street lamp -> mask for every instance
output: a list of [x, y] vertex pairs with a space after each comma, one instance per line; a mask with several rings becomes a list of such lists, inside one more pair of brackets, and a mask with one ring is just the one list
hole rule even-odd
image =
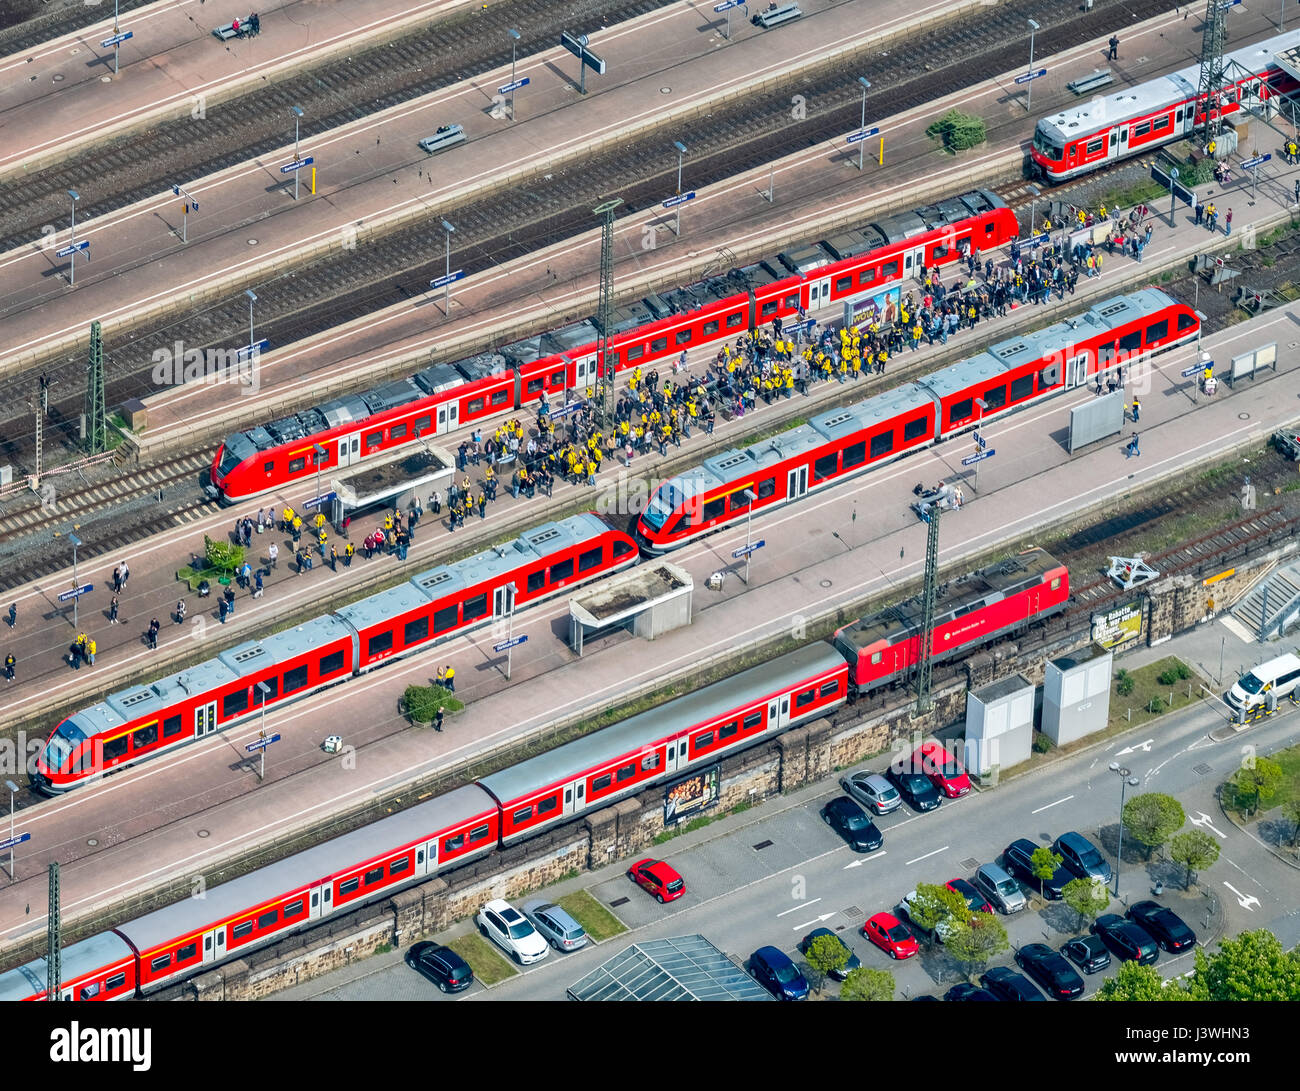
[[[858, 80], [862, 87], [862, 109], [860, 127], [860, 132], [865, 131], [865, 116], [866, 98], [867, 92], [871, 85], [870, 81], [864, 77], [859, 77]], [[865, 137], [859, 141], [859, 172], [863, 171], [864, 167]]]
[[508, 597], [508, 626], [507, 641], [509, 645], [507, 649], [507, 662], [506, 679], [510, 682], [512, 667], [513, 639], [513, 619], [515, 611], [515, 605], [517, 590], [517, 585], [512, 581], [505, 585], [503, 589]]
[[510, 121], [515, 121], [515, 92], [517, 44], [521, 37], [520, 31], [508, 27], [507, 32], [512, 42], [512, 53], [510, 105]]
[[249, 300], [249, 320], [250, 326], [249, 349], [250, 361], [256, 353], [254, 334], [254, 317], [253, 306], [258, 297], [250, 288], [244, 291]]
[[744, 580], [747, 587], [750, 583], [750, 564], [752, 556], [751, 542], [752, 508], [757, 499], [756, 493], [751, 489], [746, 489], [743, 494], [747, 502], [746, 556], [746, 567]]
[[71, 199], [71, 243], [74, 248], [70, 258], [70, 286], [75, 286], [75, 264], [77, 251], [75, 249], [76, 238], [75, 233], [75, 214], [76, 204], [80, 198], [79, 192], [74, 189], [69, 189], [67, 192]]
[[320, 484], [320, 473], [323, 462], [326, 460], [327, 452], [326, 448], [319, 443], [313, 443], [313, 449], [315, 454], [316, 476], [316, 488], [317, 510], [323, 511], [323, 502]]
[[14, 798], [20, 787], [12, 781], [7, 779], [5, 784], [11, 795], [10, 834], [10, 872], [11, 882], [16, 879], [14, 854], [15, 848], [14, 819]]
[[1110, 762], [1109, 769], [1121, 777], [1121, 799], [1118, 848], [1114, 890], [1115, 897], [1119, 896], [1120, 874], [1122, 866], [1122, 848], [1124, 823], [1123, 812], [1127, 787], [1138, 787], [1141, 779], [1131, 775], [1131, 770], [1122, 766], [1117, 762]]
[[[294, 116], [295, 134], [294, 140], [295, 144], [294, 161], [296, 165], [300, 161], [299, 146], [299, 123], [304, 114], [303, 110], [299, 106], [295, 105], [290, 108]], [[294, 169], [294, 174], [295, 188], [294, 199], [297, 200], [299, 196], [299, 181], [300, 169]]]
[[[976, 436], [981, 439], [979, 436], [979, 428], [982, 424], [982, 413], [987, 407], [986, 401], [980, 397], [975, 397], [974, 402], [979, 411], [975, 432]], [[972, 486], [973, 491], [978, 491], [978, 473], [979, 461], [974, 462], [974, 470]], [[978, 456], [984, 448], [978, 441], [975, 453]]]
[[[265, 722], [265, 703], [271, 691], [265, 681], [259, 681], [256, 686], [261, 696], [261, 729], [260, 736], [263, 741], [267, 738]], [[259, 776], [259, 781], [264, 780], [266, 747], [265, 742], [261, 749], [261, 762]]]
[[74, 612], [74, 629], [79, 629], [79, 619], [78, 610], [80, 585], [77, 574], [77, 549], [83, 543], [75, 533], [70, 533], [67, 538], [72, 545], [74, 554], [73, 558], [74, 578], [73, 594]]
[[674, 141], [674, 146], [677, 150], [679, 159], [676, 194], [679, 199], [676, 209], [676, 219], [675, 234], [680, 238], [680, 229], [681, 207], [680, 197], [682, 192], [682, 172], [683, 158], [687, 151], [686, 146], [678, 141]]
[[[1034, 45], [1034, 34], [1040, 27], [1038, 23], [1031, 18], [1027, 20], [1029, 26], [1031, 31], [1031, 36], [1028, 73], [1032, 75], [1033, 69]], [[1028, 80], [1027, 111], [1031, 111], [1033, 79]]]
[[455, 228], [448, 220], [442, 218], [441, 223], [446, 235], [445, 294], [444, 310], [447, 317], [449, 317], [450, 309], [450, 240]]

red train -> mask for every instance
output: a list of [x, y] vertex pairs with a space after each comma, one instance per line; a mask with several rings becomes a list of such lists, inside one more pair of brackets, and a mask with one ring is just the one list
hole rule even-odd
[[979, 355], [856, 404], [823, 412], [806, 424], [747, 448], [727, 450], [663, 483], [638, 518], [634, 533], [644, 553], [662, 554], [758, 511], [793, 501], [1035, 401], [1087, 383], [1093, 377], [1195, 337], [1200, 325], [1194, 310], [1155, 288], [1103, 301], [1076, 318], [995, 344]]
[[590, 512], [528, 530], [507, 549], [494, 549], [415, 575], [410, 581], [261, 640], [251, 640], [171, 676], [109, 695], [103, 702], [69, 716], [54, 729], [38, 758], [32, 785], [48, 795], [64, 792], [113, 770], [225, 728], [273, 706], [305, 696], [319, 688], [365, 672], [391, 659], [422, 649], [595, 578], [635, 564], [638, 553], [630, 537]]
[[[920, 270], [955, 261], [967, 247], [982, 250], [999, 247], [1019, 234], [1015, 216], [996, 195], [981, 189], [784, 252], [775, 257], [616, 309], [610, 342], [610, 363], [615, 371], [675, 359], [684, 350], [720, 342], [779, 317], [783, 319], [845, 301], [876, 297]], [[350, 395], [226, 438], [211, 463], [209, 494], [226, 504], [314, 477], [318, 468], [334, 472], [431, 436], [442, 436], [504, 412], [535, 404], [541, 396], [588, 389], [602, 372], [598, 355], [598, 328], [592, 319], [568, 327], [509, 345], [499, 351], [451, 364], [437, 365], [362, 394]]]
[[[536, 835], [549, 828], [659, 784], [670, 787], [728, 755], [840, 707], [854, 688], [865, 689], [889, 681], [874, 668], [894, 662], [893, 647], [910, 647], [915, 634], [903, 626], [859, 646], [856, 636], [868, 633], [868, 622], [841, 629], [834, 642], [810, 645], [558, 747], [468, 785], [216, 887], [73, 945], [62, 952], [62, 998], [88, 1000], [125, 998], [156, 989], [347, 910]], [[954, 583], [942, 604], [962, 621], [953, 627], [944, 616], [934, 642], [944, 655], [974, 648], [1015, 624], [1028, 623], [1060, 610], [1068, 594], [1068, 572], [1039, 549]], [[42, 959], [0, 975], [0, 999], [37, 1000], [44, 997], [45, 963]]]
[[[1048, 180], [1060, 183], [1121, 159], [1144, 153], [1187, 136], [1205, 120], [1206, 102], [1199, 95], [1200, 65], [1192, 65], [1178, 71], [1091, 101], [1038, 121], [1030, 153], [1034, 164]], [[1227, 118], [1245, 106], [1259, 107], [1276, 94], [1294, 91], [1298, 83], [1276, 63], [1275, 54], [1295, 46], [1300, 39], [1293, 33], [1276, 36], [1225, 55], [1225, 84], [1210, 102], [1211, 111]]]

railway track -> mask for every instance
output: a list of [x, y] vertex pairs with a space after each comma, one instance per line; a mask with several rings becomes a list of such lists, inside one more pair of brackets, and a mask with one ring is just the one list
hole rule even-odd
[[[84, 0], [60, 0], [52, 5], [45, 0], [9, 0], [0, 6], [0, 58], [34, 47], [103, 20], [105, 12], [100, 6], [88, 3]], [[118, 9], [122, 16], [155, 0], [118, 0]]]

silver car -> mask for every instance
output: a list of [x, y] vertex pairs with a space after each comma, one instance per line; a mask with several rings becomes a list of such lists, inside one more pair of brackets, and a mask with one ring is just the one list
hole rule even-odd
[[992, 905], [1002, 913], [1011, 914], [1025, 909], [1028, 903], [1018, 884], [1001, 866], [992, 863], [982, 865], [977, 869], [973, 879], [974, 886], [986, 896]]
[[860, 771], [841, 779], [841, 785], [849, 795], [864, 806], [872, 815], [884, 815], [892, 812], [902, 804], [902, 798], [898, 791], [884, 776], [866, 771]]
[[540, 900], [534, 900], [524, 905], [524, 914], [537, 930], [555, 950], [565, 952], [576, 950], [586, 945], [588, 941], [588, 937], [583, 928], [560, 906]]

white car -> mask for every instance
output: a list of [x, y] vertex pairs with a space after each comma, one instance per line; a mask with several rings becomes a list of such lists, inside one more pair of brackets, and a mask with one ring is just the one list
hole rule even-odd
[[550, 948], [547, 942], [520, 912], [503, 899], [495, 899], [484, 905], [475, 919], [481, 932], [523, 965], [539, 961], [548, 955]]
[[[918, 892], [914, 889], [905, 896], [898, 906], [908, 921], [919, 934], [924, 937], [929, 935], [929, 930], [922, 927], [912, 916], [911, 909], [918, 897]], [[936, 940], [943, 942], [946, 936], [950, 934], [952, 929], [949, 916], [938, 922], [938, 924], [934, 931]]]

